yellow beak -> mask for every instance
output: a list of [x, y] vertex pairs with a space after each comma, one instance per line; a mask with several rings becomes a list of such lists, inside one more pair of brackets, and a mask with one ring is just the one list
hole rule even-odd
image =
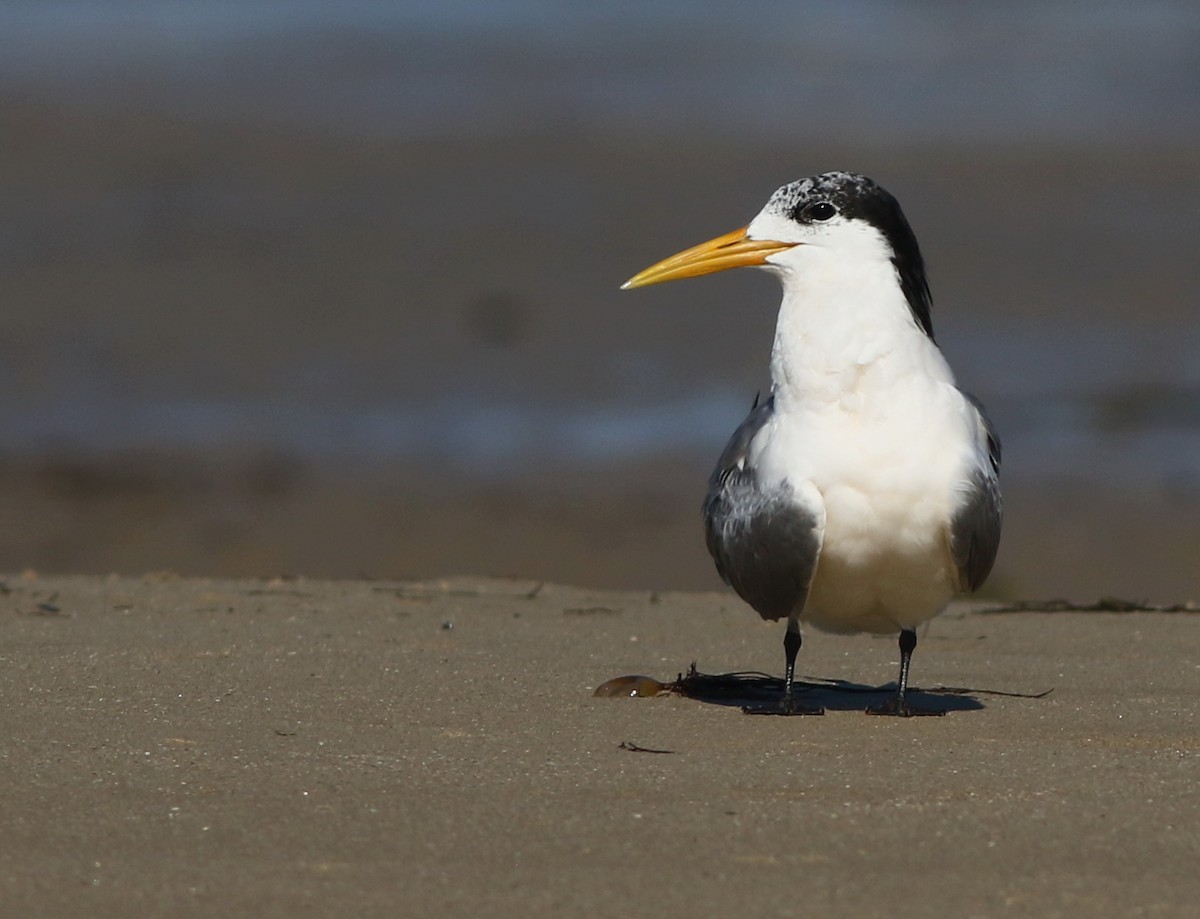
[[622, 285], [620, 289], [629, 289], [683, 278], [700, 276], [736, 267], [763, 265], [770, 255], [790, 248], [797, 244], [766, 240], [749, 240], [746, 235], [747, 226], [685, 250], [657, 263], [637, 274]]

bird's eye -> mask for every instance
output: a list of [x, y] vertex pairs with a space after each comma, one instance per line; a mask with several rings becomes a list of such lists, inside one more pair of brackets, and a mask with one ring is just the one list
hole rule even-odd
[[829, 219], [837, 214], [837, 210], [835, 206], [828, 202], [819, 202], [812, 205], [808, 208], [808, 217], [813, 220], [824, 221]]

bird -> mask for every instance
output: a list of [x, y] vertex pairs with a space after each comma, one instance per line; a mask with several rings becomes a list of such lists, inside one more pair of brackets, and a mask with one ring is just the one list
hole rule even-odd
[[942, 714], [913, 703], [906, 694], [918, 627], [939, 614], [956, 594], [978, 590], [990, 573], [999, 547], [1002, 517], [1000, 440], [980, 401], [958, 387], [954, 374], [934, 339], [929, 284], [917, 239], [896, 198], [865, 175], [835, 170], [795, 181], [778, 188], [748, 225], [657, 262], [621, 285], [629, 289], [746, 266], [762, 268], [779, 278], [783, 289], [770, 357], [770, 389], [732, 434], [712, 474], [703, 506], [706, 543], [721, 578], [765, 620], [787, 619], [782, 714], [823, 714], [799, 700], [793, 684], [803, 625], [832, 633], [899, 634], [900, 668], [895, 694], [867, 712], [888, 715]]

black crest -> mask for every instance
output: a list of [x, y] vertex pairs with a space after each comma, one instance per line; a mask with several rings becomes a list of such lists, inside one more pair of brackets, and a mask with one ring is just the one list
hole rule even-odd
[[814, 213], [814, 206], [824, 202], [831, 204], [846, 218], [863, 220], [880, 230], [893, 251], [892, 260], [914, 319], [932, 340], [931, 299], [923, 259], [915, 236], [896, 198], [868, 177], [845, 172], [829, 172], [794, 182], [779, 189], [772, 197], [769, 203], [773, 210], [795, 221], [809, 223], [820, 219], [820, 211]]

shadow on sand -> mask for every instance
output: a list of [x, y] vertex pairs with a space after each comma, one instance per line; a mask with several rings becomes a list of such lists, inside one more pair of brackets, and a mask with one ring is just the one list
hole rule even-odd
[[[699, 672], [694, 665], [669, 685], [667, 691], [706, 703], [739, 707], [748, 714], [801, 714], [825, 711], [865, 711], [882, 706], [896, 694], [895, 683], [877, 687], [836, 679], [797, 679], [793, 685], [795, 707], [784, 706], [784, 679], [759, 672], [738, 672], [713, 675]], [[927, 690], [910, 687], [906, 698], [915, 711], [924, 714], [943, 715], [951, 711], [976, 710], [984, 707], [983, 703], [970, 696], [971, 690], [946, 688]]]
[[[760, 672], [701, 673], [693, 662], [686, 674], [681, 673], [674, 682], [664, 683], [645, 676], [616, 677], [596, 689], [593, 695], [603, 697], [675, 694], [709, 704], [738, 707], [748, 714], [814, 714], [823, 711], [865, 711], [884, 705], [897, 691], [894, 683], [876, 687], [835, 679], [796, 680], [794, 684], [794, 706], [784, 705], [784, 679]], [[974, 696], [997, 695], [1024, 698], [1043, 698], [1052, 690], [1034, 694], [969, 688], [940, 686], [928, 689], [910, 687], [906, 697], [915, 713], [941, 715], [954, 711], [980, 710], [986, 706]]]

